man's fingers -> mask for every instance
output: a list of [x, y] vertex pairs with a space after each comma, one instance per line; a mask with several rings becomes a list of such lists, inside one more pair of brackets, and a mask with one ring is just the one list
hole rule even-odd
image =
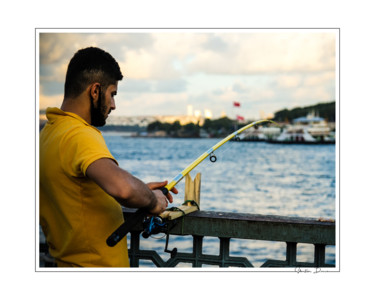
[[153, 182], [147, 183], [147, 185], [150, 189], [155, 190], [153, 189], [158, 189], [164, 187], [167, 183], [167, 181], [162, 181], [164, 182]]

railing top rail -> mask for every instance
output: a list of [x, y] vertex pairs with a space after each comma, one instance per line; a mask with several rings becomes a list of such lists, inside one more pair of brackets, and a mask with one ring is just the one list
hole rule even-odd
[[[223, 237], [246, 239], [266, 240], [275, 241], [282, 241], [302, 243], [333, 245], [335, 244], [335, 239], [336, 225], [334, 220], [327, 220], [315, 218], [288, 217], [284, 216], [265, 215], [242, 213], [221, 212], [209, 211], [197, 211], [178, 219], [176, 226], [171, 230], [171, 234]], [[124, 214], [125, 218], [130, 216], [136, 210], [124, 209]], [[140, 223], [135, 227], [135, 231], [143, 229]]]
[[330, 219], [316, 218], [291, 217], [275, 215], [267, 215], [244, 213], [221, 212], [211, 211], [198, 211], [194, 213], [194, 217], [201, 218], [223, 219], [234, 220], [250, 221], [259, 222], [271, 222], [280, 223], [301, 224], [333, 226], [335, 226], [335, 221]]

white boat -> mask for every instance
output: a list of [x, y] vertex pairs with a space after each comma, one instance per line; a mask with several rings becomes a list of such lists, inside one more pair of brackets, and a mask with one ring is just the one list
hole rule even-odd
[[335, 144], [335, 139], [334, 135], [331, 131], [324, 119], [314, 116], [314, 113], [305, 117], [298, 118], [293, 120], [293, 125], [288, 125], [277, 138], [268, 140], [268, 142], [274, 143], [295, 144]]
[[241, 141], [245, 142], [250, 141], [248, 142], [266, 141], [271, 138], [273, 138], [280, 135], [280, 128], [276, 127], [256, 127], [258, 128], [251, 127], [251, 128], [242, 133], [238, 135], [237, 139], [234, 140], [237, 141]]

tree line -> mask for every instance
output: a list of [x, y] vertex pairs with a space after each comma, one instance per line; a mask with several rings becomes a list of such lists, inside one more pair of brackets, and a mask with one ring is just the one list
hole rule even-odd
[[[203, 125], [201, 126], [197, 123], [189, 123], [185, 125], [181, 125], [179, 121], [175, 121], [174, 123], [165, 123], [158, 121], [150, 123], [147, 127], [147, 132], [150, 133], [158, 131], [165, 131], [168, 136], [175, 137], [200, 137], [200, 130], [202, 129], [211, 137], [220, 137], [225, 136], [238, 129], [247, 124], [238, 124], [237, 121], [230, 119], [227, 117], [223, 117], [218, 119], [205, 119]], [[311, 106], [303, 107], [298, 107], [290, 110], [286, 109], [275, 112], [273, 120], [277, 122], [292, 122], [294, 119], [305, 116], [313, 112], [318, 116], [329, 122], [335, 122], [335, 101], [328, 103], [323, 103]], [[247, 123], [251, 123], [250, 119]]]
[[157, 121], [150, 123], [147, 127], [147, 132], [165, 131], [168, 136], [175, 137], [199, 137], [201, 129], [205, 130], [207, 134], [211, 137], [217, 137], [221, 136], [226, 135], [233, 131], [235, 126], [234, 121], [226, 117], [215, 119], [216, 120], [206, 119], [205, 118], [204, 123], [201, 127], [198, 123], [189, 123], [182, 126], [178, 120], [173, 123], [165, 123]]
[[305, 116], [313, 112], [318, 116], [324, 119], [328, 122], [335, 122], [335, 114], [336, 110], [335, 105], [335, 101], [328, 103], [322, 103], [311, 106], [294, 108], [290, 110], [286, 109], [281, 110], [275, 113], [273, 120], [277, 122], [292, 122], [293, 119]]

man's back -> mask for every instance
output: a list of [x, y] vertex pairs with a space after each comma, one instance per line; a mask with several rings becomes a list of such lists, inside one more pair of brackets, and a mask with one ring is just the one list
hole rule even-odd
[[107, 148], [100, 131], [90, 125], [77, 115], [55, 108], [47, 110], [48, 122], [40, 135], [40, 221], [50, 248], [51, 255], [55, 257], [59, 266], [116, 267], [125, 267], [129, 266], [127, 251], [127, 244], [126, 239], [112, 249], [106, 245], [106, 239], [123, 221], [121, 206], [90, 179], [86, 177], [86, 169], [93, 162], [101, 158], [114, 159]]

